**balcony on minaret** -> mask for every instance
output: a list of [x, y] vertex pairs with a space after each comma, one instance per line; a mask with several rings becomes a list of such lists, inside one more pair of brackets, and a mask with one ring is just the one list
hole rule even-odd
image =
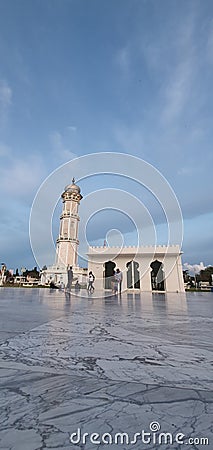
[[73, 242], [79, 245], [79, 240], [77, 238], [67, 237], [69, 236], [64, 236], [60, 235], [57, 239], [56, 241], [57, 243], [62, 241], [66, 241]]
[[64, 210], [60, 216], [60, 219], [62, 219], [66, 217], [72, 217], [78, 220], [78, 221], [80, 220], [78, 214], [76, 213], [70, 212], [72, 211]]
[[71, 215], [69, 214], [71, 214], [69, 210], [64, 210], [61, 215], [60, 218], [66, 217]]

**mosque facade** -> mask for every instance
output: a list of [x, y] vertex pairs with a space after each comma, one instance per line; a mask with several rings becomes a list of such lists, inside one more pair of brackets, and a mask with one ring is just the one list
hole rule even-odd
[[150, 292], [185, 292], [182, 269], [181, 252], [178, 245], [173, 245], [169, 246], [155, 246], [133, 247], [89, 247], [88, 256], [88, 263], [89, 269], [95, 274], [96, 280], [95, 285], [98, 290], [107, 290], [111, 288], [111, 282], [113, 279], [114, 270], [119, 269], [122, 273], [122, 290]]
[[88, 271], [92, 271], [95, 276], [95, 285], [96, 291], [105, 292], [110, 291], [114, 273], [118, 268], [122, 273], [122, 290], [129, 291], [134, 290], [148, 292], [184, 292], [184, 286], [181, 257], [181, 251], [179, 245], [161, 246], [123, 247], [109, 247], [105, 245], [102, 247], [94, 247], [90, 246], [87, 253], [88, 259], [88, 269], [79, 267], [77, 259], [79, 242], [78, 237], [78, 231], [80, 218], [79, 213], [79, 207], [82, 199], [81, 190], [73, 177], [72, 184], [66, 186], [61, 196], [63, 205], [60, 221], [59, 234], [56, 244], [56, 253], [55, 264], [42, 271], [41, 283], [48, 285], [51, 281], [58, 285], [67, 285], [67, 270], [71, 265], [74, 273], [74, 279], [85, 285], [87, 282], [87, 275]]

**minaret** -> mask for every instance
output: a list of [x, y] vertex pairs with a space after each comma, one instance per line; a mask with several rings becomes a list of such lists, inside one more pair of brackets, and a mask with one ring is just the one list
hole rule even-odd
[[78, 224], [80, 219], [78, 214], [78, 210], [81, 199], [83, 198], [80, 192], [80, 187], [75, 184], [75, 180], [73, 177], [72, 184], [66, 186], [64, 191], [61, 196], [63, 201], [63, 208], [62, 213], [60, 217], [60, 227], [59, 236], [57, 240], [56, 253], [56, 266], [70, 266], [74, 267], [77, 266], [78, 248], [79, 243], [78, 238]]

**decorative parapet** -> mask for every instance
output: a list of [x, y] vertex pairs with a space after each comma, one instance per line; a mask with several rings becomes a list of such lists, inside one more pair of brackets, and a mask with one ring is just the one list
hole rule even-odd
[[118, 254], [118, 249], [119, 251], [119, 255], [126, 254], [145, 254], [149, 253], [154, 254], [173, 254], [177, 255], [182, 254], [182, 251], [180, 250], [180, 246], [176, 244], [172, 244], [174, 245], [159, 245], [155, 246], [153, 245], [139, 246], [141, 247], [133, 246], [122, 246], [124, 247], [116, 246], [111, 247], [101, 246], [89, 246], [88, 250], [87, 255], [96, 254], [100, 252], [101, 254], [108, 255]]

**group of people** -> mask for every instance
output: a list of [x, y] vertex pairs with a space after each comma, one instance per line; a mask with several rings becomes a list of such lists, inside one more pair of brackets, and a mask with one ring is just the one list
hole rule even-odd
[[[122, 291], [122, 281], [123, 277], [122, 273], [118, 267], [114, 272], [114, 273], [111, 280], [111, 286], [113, 295], [116, 295]], [[92, 271], [90, 271], [88, 276], [88, 280], [87, 288], [89, 293], [92, 293], [94, 290], [94, 285], [95, 277]], [[70, 292], [72, 283], [73, 281], [73, 271], [71, 265], [68, 269], [67, 274], [68, 280], [66, 289], [69, 293]], [[78, 279], [75, 285], [75, 291], [79, 293], [80, 287], [80, 283], [79, 285]]]
[[[111, 282], [111, 286], [113, 295], [119, 294], [118, 293], [118, 291], [121, 295], [122, 285], [122, 281], [123, 277], [122, 273], [119, 268], [117, 268], [112, 277]], [[91, 270], [89, 273], [88, 280], [88, 292], [91, 293], [94, 291], [94, 285], [95, 277]]]
[[[71, 291], [71, 288], [73, 280], [73, 273], [72, 266], [69, 266], [67, 272], [67, 282], [66, 291], [69, 292]], [[93, 284], [95, 280], [95, 277], [91, 270], [88, 275], [87, 286], [88, 292], [91, 293], [94, 291], [94, 286]], [[80, 284], [79, 284], [78, 280], [77, 280], [74, 287], [75, 287], [75, 292], [79, 292], [81, 288]]]

